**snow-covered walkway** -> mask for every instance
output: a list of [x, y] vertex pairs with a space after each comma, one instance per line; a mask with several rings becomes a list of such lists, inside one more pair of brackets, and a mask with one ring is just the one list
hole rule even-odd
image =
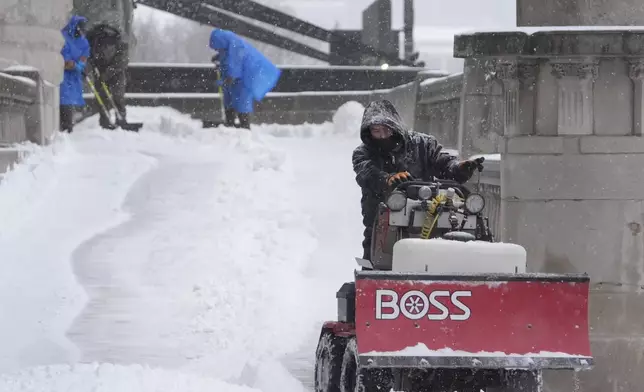
[[95, 117], [88, 120], [71, 135], [63, 136], [51, 146], [39, 149], [0, 182], [0, 335], [0, 391], [196, 391], [236, 391], [250, 388], [266, 392], [309, 390], [314, 352], [321, 321], [335, 317], [335, 292], [343, 282], [352, 279], [353, 257], [360, 254], [361, 226], [358, 191], [350, 166], [350, 154], [358, 141], [356, 128], [338, 134], [330, 123], [318, 126], [259, 126], [252, 131], [201, 129], [200, 123], [166, 108], [135, 108], [131, 118], [147, 122], [140, 134], [97, 130]]

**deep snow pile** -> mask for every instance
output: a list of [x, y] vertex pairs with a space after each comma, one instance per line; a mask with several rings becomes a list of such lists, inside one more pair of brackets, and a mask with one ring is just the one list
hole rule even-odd
[[363, 114], [365, 109], [363, 105], [356, 101], [349, 101], [340, 106], [334, 115], [332, 120], [334, 131], [337, 134], [359, 135], [359, 131], [361, 126]]
[[71, 366], [65, 365], [45, 366], [0, 376], [0, 387], [3, 392], [89, 392], [190, 392], [194, 391], [251, 392], [259, 390], [241, 386], [237, 386], [210, 378], [203, 377], [171, 370], [152, 368], [136, 365], [127, 366], [107, 364], [81, 364]]
[[235, 129], [201, 129], [200, 123], [169, 109], [135, 108], [130, 118], [147, 122], [140, 133], [95, 130], [96, 118], [89, 118], [74, 134], [60, 138], [51, 147], [37, 148], [29, 160], [6, 175], [0, 186], [0, 217], [12, 224], [0, 226], [0, 317], [13, 322], [0, 324], [0, 391], [63, 391], [108, 390], [131, 391], [181, 390], [185, 391], [240, 390], [240, 385], [269, 392], [303, 390], [284, 360], [303, 353], [312, 359], [321, 321], [335, 316], [335, 292], [341, 283], [352, 278], [353, 257], [360, 254], [361, 228], [358, 191], [350, 166], [350, 152], [358, 142], [356, 137], [335, 137], [332, 125], [292, 127], [255, 127], [252, 133]]

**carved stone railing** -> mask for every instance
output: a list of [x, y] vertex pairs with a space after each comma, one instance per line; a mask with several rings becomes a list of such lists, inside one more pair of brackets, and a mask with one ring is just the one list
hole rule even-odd
[[16, 151], [11, 146], [17, 143], [30, 142], [40, 144], [47, 144], [51, 139], [58, 126], [58, 88], [40, 77], [40, 73], [36, 70], [28, 67], [11, 67], [0, 74], [0, 156], [0, 173], [4, 173], [9, 165], [19, 158]]
[[447, 148], [458, 149], [459, 144], [458, 131], [461, 107], [461, 100], [463, 80], [463, 73], [439, 78], [426, 80], [420, 83], [416, 104], [416, 116], [414, 125], [414, 129], [420, 132], [431, 134], [437, 137], [440, 142]]
[[455, 56], [464, 58], [476, 73], [487, 76], [487, 84], [500, 85], [503, 96], [504, 129], [500, 145], [503, 166], [501, 172], [501, 241], [521, 244], [527, 251], [528, 270], [535, 272], [562, 273], [587, 273], [591, 279], [589, 315], [591, 346], [595, 362], [593, 370], [574, 375], [552, 372], [544, 373], [545, 391], [614, 392], [641, 389], [644, 375], [636, 370], [644, 367], [644, 327], [642, 321], [642, 290], [644, 286], [644, 239], [642, 206], [644, 202], [644, 146], [642, 129], [644, 122], [644, 30], [559, 30], [534, 32], [474, 33], [457, 36], [455, 40]]
[[30, 121], [30, 111], [32, 107], [37, 100], [37, 84], [33, 80], [22, 77], [14, 76], [4, 73], [0, 73], [0, 173], [4, 173], [9, 165], [18, 159], [18, 152], [13, 149], [9, 148], [12, 144], [19, 143], [27, 140], [27, 127]]
[[467, 184], [470, 189], [479, 193], [485, 198], [485, 214], [489, 219], [489, 224], [492, 231], [495, 236], [495, 241], [500, 241], [502, 231], [501, 218], [501, 165], [500, 154], [489, 154], [485, 155], [479, 155], [485, 158], [484, 164], [484, 169], [480, 174], [477, 172]]
[[6, 145], [21, 142], [27, 139], [26, 126], [28, 113], [31, 106], [36, 100], [36, 84], [33, 80], [21, 77], [14, 76], [4, 73], [0, 73], [0, 145]]
[[58, 127], [58, 87], [63, 77], [62, 58], [60, 54], [64, 41], [60, 30], [68, 21], [72, 0], [4, 0], [1, 5], [0, 30], [0, 143], [0, 174], [5, 172], [6, 168], [20, 158], [16, 149], [6, 145], [29, 141], [42, 144], [47, 143]]

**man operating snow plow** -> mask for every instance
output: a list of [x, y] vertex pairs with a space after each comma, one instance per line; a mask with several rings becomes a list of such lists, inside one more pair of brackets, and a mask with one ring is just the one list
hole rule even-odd
[[483, 213], [485, 202], [481, 195], [454, 181], [409, 181], [398, 185], [378, 207], [371, 239], [371, 260], [357, 259], [363, 270], [355, 272], [354, 282], [344, 284], [337, 293], [338, 319], [323, 324], [316, 353], [315, 388], [320, 392], [386, 391], [531, 392], [542, 391], [542, 371], [546, 369], [586, 370], [592, 366], [588, 326], [589, 277], [584, 274], [547, 274], [526, 272], [526, 250], [519, 245], [495, 242]]

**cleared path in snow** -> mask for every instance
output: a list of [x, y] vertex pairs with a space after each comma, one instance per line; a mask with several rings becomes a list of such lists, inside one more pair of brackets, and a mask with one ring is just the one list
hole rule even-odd
[[[335, 316], [335, 290], [353, 275], [353, 257], [360, 254], [359, 192], [350, 169], [350, 154], [358, 138], [332, 134], [331, 126], [259, 127], [251, 134], [237, 130], [201, 130], [198, 123], [165, 109], [137, 109], [131, 115], [149, 122], [140, 134], [96, 131], [87, 123], [68, 139], [73, 152], [60, 154], [65, 160], [52, 165], [56, 180], [42, 187], [38, 178], [34, 183], [48, 192], [26, 222], [13, 216], [23, 227], [6, 235], [2, 256], [27, 264], [27, 270], [0, 264], [3, 273], [19, 272], [15, 285], [44, 285], [21, 303], [25, 311], [0, 339], [8, 348], [0, 372], [22, 371], [0, 377], [0, 390], [18, 380], [54, 385], [56, 377], [63, 377], [84, 390], [100, 380], [109, 384], [110, 375], [122, 377], [131, 369], [132, 383], [154, 378], [144, 365], [181, 373], [154, 373], [169, 380], [185, 374], [178, 388], [196, 385], [212, 388], [215, 380], [271, 392], [311, 389], [314, 357], [320, 323]], [[54, 375], [33, 366], [86, 362], [74, 368], [57, 368]], [[48, 301], [57, 314], [44, 317], [39, 306]], [[0, 302], [0, 314], [9, 315], [9, 304]], [[105, 363], [115, 364], [118, 368], [105, 368]], [[64, 383], [64, 390], [77, 391]], [[63, 299], [52, 300], [52, 292]]]

